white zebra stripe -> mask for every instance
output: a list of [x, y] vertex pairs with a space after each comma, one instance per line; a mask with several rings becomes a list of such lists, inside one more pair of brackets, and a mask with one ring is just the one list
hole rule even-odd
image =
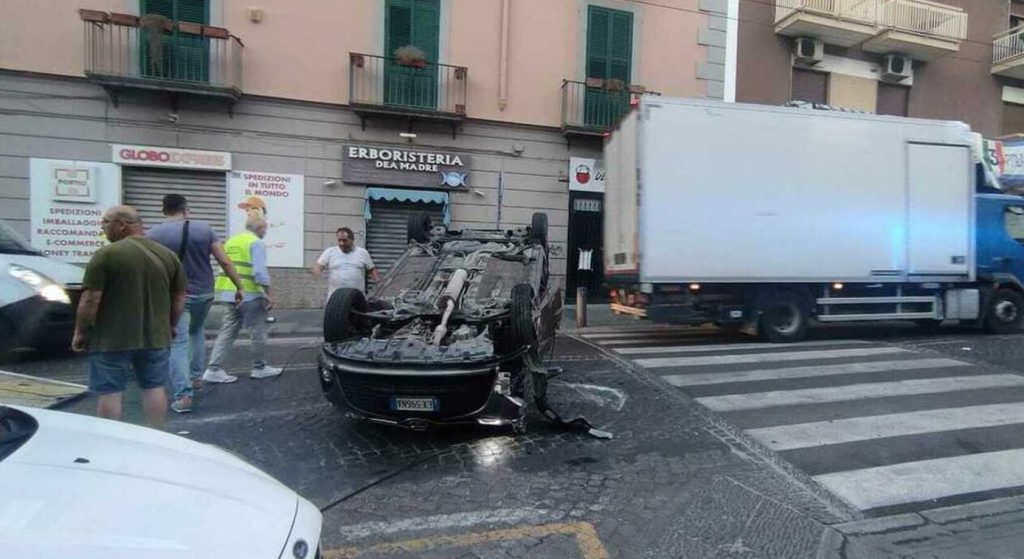
[[885, 361], [831, 365], [822, 365], [772, 369], [760, 369], [735, 372], [699, 373], [676, 375], [666, 375], [662, 377], [670, 384], [679, 387], [753, 381], [761, 381], [778, 380], [892, 371], [901, 371], [934, 368], [971, 366], [970, 363], [947, 358], [924, 358], [926, 359]]
[[726, 395], [697, 398], [698, 402], [715, 411], [726, 412], [774, 407], [826, 403], [898, 396], [906, 396], [998, 387], [1020, 386], [1024, 384], [1024, 377], [1010, 374], [994, 374], [988, 375], [968, 376], [847, 385], [832, 387]]
[[626, 347], [613, 349], [618, 353], [624, 355], [653, 354], [691, 353], [727, 350], [750, 350], [773, 349], [781, 350], [808, 347], [865, 345], [869, 342], [857, 340], [845, 340], [829, 341], [822, 340], [818, 341], [811, 341], [794, 344], [758, 343], [741, 343], [721, 344], [670, 346], [644, 347]]
[[1024, 449], [1009, 450], [903, 463], [885, 466], [818, 475], [813, 478], [860, 510], [924, 501], [963, 494], [1024, 485]]
[[872, 347], [866, 348], [763, 353], [739, 355], [725, 355], [690, 357], [674, 357], [637, 359], [633, 362], [644, 368], [657, 368], [720, 365], [795, 361], [825, 359], [835, 359], [909, 353], [909, 351], [901, 348], [889, 347]]
[[1024, 402], [1011, 403], [928, 410], [789, 425], [747, 430], [748, 434], [759, 440], [771, 449], [779, 451], [892, 437], [1024, 423]]

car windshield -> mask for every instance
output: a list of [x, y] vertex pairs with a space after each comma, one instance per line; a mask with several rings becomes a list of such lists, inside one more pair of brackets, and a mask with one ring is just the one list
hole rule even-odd
[[41, 254], [38, 250], [34, 249], [25, 239], [18, 234], [9, 226], [6, 223], [0, 222], [0, 254]]

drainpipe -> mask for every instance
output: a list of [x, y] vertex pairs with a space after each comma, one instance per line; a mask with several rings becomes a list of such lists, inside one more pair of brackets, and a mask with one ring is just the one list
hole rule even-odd
[[511, 0], [502, 0], [500, 43], [499, 67], [498, 102], [499, 109], [503, 111], [507, 107], [508, 91], [508, 66], [509, 36]]

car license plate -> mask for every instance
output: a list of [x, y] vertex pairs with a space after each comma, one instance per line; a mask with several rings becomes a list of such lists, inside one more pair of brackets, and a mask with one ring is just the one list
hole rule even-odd
[[435, 412], [439, 410], [439, 402], [437, 398], [423, 398], [401, 397], [392, 397], [390, 402], [392, 411], [422, 411]]

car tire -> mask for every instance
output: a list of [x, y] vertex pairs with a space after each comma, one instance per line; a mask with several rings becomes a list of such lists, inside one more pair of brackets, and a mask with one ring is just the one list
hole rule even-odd
[[410, 214], [407, 221], [407, 242], [414, 242], [423, 243], [428, 241], [430, 237], [430, 232], [432, 227], [431, 220], [428, 214], [420, 211]]
[[548, 237], [548, 217], [546, 213], [542, 212], [537, 212], [532, 215], [530, 233], [532, 238], [539, 242], [542, 246], [547, 247]]
[[512, 335], [517, 345], [536, 345], [537, 338], [536, 329], [533, 322], [533, 288], [528, 284], [518, 284], [513, 287], [511, 294], [510, 310]]
[[328, 343], [334, 343], [342, 341], [352, 336], [355, 332], [352, 310], [362, 312], [366, 310], [366, 298], [360, 290], [352, 288], [342, 288], [333, 292], [325, 308], [323, 323], [323, 329], [324, 341]]
[[763, 299], [760, 305], [761, 315], [759, 321], [759, 328], [762, 335], [766, 340], [772, 343], [792, 343], [802, 340], [806, 334], [809, 318], [809, 314], [804, 303], [798, 295], [789, 291], [778, 291], [769, 294]]
[[1024, 297], [1019, 293], [1013, 290], [1004, 288], [995, 290], [989, 299], [983, 321], [985, 329], [989, 332], [995, 334], [1009, 334], [1019, 332], [1024, 322]]

